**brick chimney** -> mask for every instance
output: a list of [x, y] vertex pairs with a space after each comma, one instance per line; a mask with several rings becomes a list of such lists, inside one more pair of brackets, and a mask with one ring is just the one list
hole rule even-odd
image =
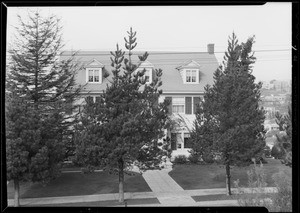
[[214, 44], [208, 44], [207, 47], [207, 52], [210, 54], [214, 54]]

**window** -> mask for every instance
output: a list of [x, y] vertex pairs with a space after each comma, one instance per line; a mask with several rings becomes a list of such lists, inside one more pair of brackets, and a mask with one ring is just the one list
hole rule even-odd
[[88, 77], [87, 75], [88, 82], [93, 83], [99, 83], [101, 78], [100, 71], [101, 68], [87, 68]]
[[184, 97], [173, 97], [172, 102], [172, 112], [175, 113], [184, 113], [185, 99]]
[[186, 70], [186, 82], [189, 83], [196, 83], [197, 81], [197, 70], [195, 69], [193, 70]]
[[190, 140], [190, 133], [184, 133], [184, 148], [192, 148]]
[[177, 149], [182, 149], [183, 147], [183, 141], [181, 135], [181, 133], [176, 133], [177, 147]]
[[145, 69], [146, 70], [144, 74], [143, 79], [145, 79], [146, 83], [151, 83], [152, 81], [152, 69], [150, 68], [151, 69], [147, 68], [141, 68], [137, 70], [140, 72], [141, 72]]
[[147, 69], [144, 75], [146, 82], [146, 83], [150, 83], [150, 71], [151, 70]]

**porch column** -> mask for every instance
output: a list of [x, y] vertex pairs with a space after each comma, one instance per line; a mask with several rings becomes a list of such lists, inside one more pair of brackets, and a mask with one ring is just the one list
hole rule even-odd
[[182, 130], [181, 134], [182, 144], [181, 148], [183, 151], [184, 147], [184, 132]]

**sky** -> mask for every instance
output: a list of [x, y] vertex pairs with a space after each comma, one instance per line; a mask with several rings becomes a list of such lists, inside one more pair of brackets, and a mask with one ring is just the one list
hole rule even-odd
[[115, 50], [117, 42], [124, 49], [124, 38], [131, 26], [137, 33], [137, 50], [150, 51], [172, 51], [207, 52], [207, 44], [211, 43], [215, 44], [215, 53], [217, 60], [221, 63], [227, 46], [228, 36], [235, 32], [240, 42], [244, 42], [250, 37], [255, 35], [255, 43], [253, 47], [257, 60], [252, 71], [257, 81], [284, 80], [291, 80], [291, 41], [292, 36], [291, 19], [291, 3], [281, 3], [269, 3], [259, 6], [145, 6], [91, 7], [42, 7], [38, 8], [32, 7], [8, 7], [7, 44], [12, 44], [12, 36], [15, 32], [14, 26], [18, 26], [17, 13], [26, 19], [28, 11], [39, 9], [41, 13], [47, 15], [54, 14], [61, 18], [61, 24], [63, 28], [63, 37], [65, 45], [64, 50]]

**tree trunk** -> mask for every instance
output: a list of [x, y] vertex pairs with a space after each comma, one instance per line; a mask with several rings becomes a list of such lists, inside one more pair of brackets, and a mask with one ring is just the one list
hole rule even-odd
[[123, 169], [124, 165], [123, 159], [120, 159], [118, 165], [119, 163], [119, 202], [124, 202], [124, 173]]
[[16, 179], [14, 179], [14, 205], [15, 207], [19, 207], [20, 206], [19, 199], [19, 181]]
[[231, 177], [230, 174], [230, 167], [229, 163], [226, 163], [226, 187], [227, 195], [231, 195], [231, 191], [230, 178]]

